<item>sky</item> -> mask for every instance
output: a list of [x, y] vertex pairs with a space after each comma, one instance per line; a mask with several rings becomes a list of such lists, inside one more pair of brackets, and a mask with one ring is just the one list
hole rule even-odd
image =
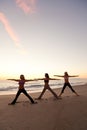
[[0, 0], [0, 78], [10, 78], [15, 77], [13, 78], [19, 77], [20, 74], [24, 74], [26, 77], [31, 78], [43, 77], [45, 73], [49, 73], [50, 77], [56, 74], [61, 75], [63, 75], [66, 70], [70, 75], [79, 75], [79, 77], [86, 77], [87, 79], [87, 0], [4, 0]]

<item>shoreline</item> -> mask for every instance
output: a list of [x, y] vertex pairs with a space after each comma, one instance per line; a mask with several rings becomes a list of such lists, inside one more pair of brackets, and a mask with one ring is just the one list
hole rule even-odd
[[[17, 91], [13, 92], [14, 93], [10, 92], [7, 91], [7, 95], [5, 92], [0, 92], [3, 94], [0, 94], [0, 96], [7, 96], [16, 95]], [[37, 93], [40, 94], [42, 90], [38, 91], [38, 90], [34, 92], [33, 91], [29, 91], [29, 89], [27, 92], [32, 95], [36, 95]], [[87, 85], [87, 83], [82, 84], [84, 85], [75, 85], [71, 87], [75, 88], [79, 87], [77, 88], [82, 87], [83, 87]], [[62, 87], [56, 88], [58, 87], [54, 88], [51, 87], [54, 92], [55, 90], [55, 92], [59, 90], [60, 92], [62, 89]], [[66, 90], [68, 87], [64, 90], [66, 91]], [[26, 87], [25, 88], [26, 90]]]

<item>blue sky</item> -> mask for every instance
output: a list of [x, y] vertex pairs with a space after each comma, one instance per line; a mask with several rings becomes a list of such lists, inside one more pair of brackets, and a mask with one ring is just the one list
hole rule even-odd
[[0, 62], [0, 78], [3, 77], [7, 78], [8, 77], [16, 77], [22, 74], [26, 75], [26, 77], [43, 77], [45, 72], [48, 72], [51, 76], [55, 74], [63, 74], [65, 70], [66, 71], [67, 71], [71, 74], [79, 74], [80, 77], [87, 77], [87, 62], [86, 58], [87, 54], [87, 1], [85, 0], [4, 0], [0, 0]]

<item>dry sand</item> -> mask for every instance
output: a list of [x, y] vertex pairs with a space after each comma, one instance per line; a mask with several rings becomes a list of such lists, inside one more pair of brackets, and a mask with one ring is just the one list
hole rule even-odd
[[[67, 88], [62, 96], [62, 99], [57, 101], [49, 91], [46, 91], [45, 95], [44, 95], [42, 100], [38, 101], [38, 104], [36, 104], [32, 105], [28, 99], [27, 99], [22, 93], [18, 99], [16, 104], [14, 105], [9, 105], [7, 104], [13, 100], [15, 95], [8, 95], [0, 96], [0, 130], [87, 130], [87, 85], [84, 85], [80, 86], [75, 86], [74, 89], [78, 92], [80, 96], [77, 96], [72, 93], [70, 89]], [[39, 95], [39, 93], [34, 93], [36, 94], [30, 94], [33, 98], [37, 98]], [[58, 94], [60, 93], [61, 89], [55, 89], [54, 91]]]

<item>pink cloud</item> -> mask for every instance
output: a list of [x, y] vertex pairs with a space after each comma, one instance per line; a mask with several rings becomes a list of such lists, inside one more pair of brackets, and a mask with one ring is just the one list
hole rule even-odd
[[19, 41], [17, 37], [9, 23], [9, 22], [3, 13], [0, 12], [0, 20], [3, 24], [5, 29], [6, 30], [13, 41], [18, 42]]
[[36, 0], [16, 0], [16, 4], [26, 13], [33, 13], [35, 10], [35, 6]]
[[6, 31], [9, 35], [12, 40], [13, 40], [15, 45], [18, 47], [20, 53], [21, 52], [22, 54], [26, 53], [26, 51], [22, 46], [20, 43], [19, 39], [14, 32], [14, 31], [11, 26], [8, 20], [4, 14], [5, 13], [0, 12], [0, 20], [2, 24], [3, 24]]

